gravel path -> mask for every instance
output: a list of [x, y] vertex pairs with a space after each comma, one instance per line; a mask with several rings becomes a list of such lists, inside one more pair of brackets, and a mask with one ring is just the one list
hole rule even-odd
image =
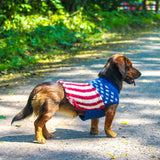
[[140, 36], [142, 37], [130, 41], [130, 43], [123, 41], [119, 43], [118, 47], [111, 51], [102, 51], [103, 56], [99, 59], [93, 59], [90, 61], [80, 62], [71, 66], [65, 66], [54, 72], [47, 73], [46, 77], [52, 77], [47, 79], [47, 81], [51, 80], [55, 81], [61, 79], [69, 81], [74, 81], [85, 82], [94, 78], [96, 78], [98, 72], [104, 65], [109, 56], [113, 54], [124, 54], [131, 59], [134, 64], [142, 73], [142, 77], [136, 81], [137, 83], [136, 87], [126, 84], [125, 83], [120, 95], [120, 103], [112, 127], [114, 132], [118, 133], [118, 138], [106, 138], [103, 128], [104, 128], [104, 118], [101, 118], [99, 127], [100, 131], [100, 134], [95, 136], [89, 135], [90, 121], [81, 121], [78, 117], [73, 119], [56, 114], [47, 124], [48, 128], [53, 134], [54, 131], [54, 138], [49, 140], [44, 145], [35, 143], [33, 142], [34, 138], [34, 129], [33, 124], [35, 117], [33, 116], [25, 121], [17, 122], [12, 126], [10, 124], [11, 120], [15, 114], [21, 110], [24, 106], [31, 90], [39, 82], [35, 81], [29, 85], [19, 86], [9, 89], [1, 90], [0, 99], [0, 115], [7, 116], [0, 120], [0, 160], [20, 159], [27, 160], [39, 160], [43, 159], [60, 160], [108, 160], [112, 159], [125, 160], [160, 160], [160, 32], [151, 32]]

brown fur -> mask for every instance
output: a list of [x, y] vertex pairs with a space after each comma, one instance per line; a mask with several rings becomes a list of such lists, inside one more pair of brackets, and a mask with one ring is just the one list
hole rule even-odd
[[[37, 118], [34, 123], [35, 127], [35, 133], [36, 139], [38, 143], [45, 143], [45, 138], [50, 138], [54, 136], [50, 133], [49, 133], [45, 125], [48, 120], [51, 119], [55, 112], [61, 112], [61, 113], [70, 115], [71, 117], [75, 117], [79, 115], [83, 116], [85, 115], [85, 111], [78, 110], [78, 109], [69, 103], [65, 95], [65, 93], [62, 85], [58, 83], [48, 82], [47, 83], [43, 83], [36, 86], [31, 93], [29, 97], [29, 99], [25, 108], [18, 114], [13, 118], [12, 122], [20, 120], [25, 118], [30, 115], [34, 112], [37, 117]], [[134, 68], [133, 69], [132, 64], [130, 60], [126, 57], [122, 55], [114, 55], [109, 58], [106, 65], [104, 67], [99, 73], [99, 77], [108, 78], [116, 85], [121, 89], [122, 89], [122, 82], [124, 81], [130, 84], [134, 82], [133, 80], [139, 77], [140, 76], [140, 72]], [[117, 134], [112, 131], [111, 128], [112, 122], [114, 118], [117, 108], [117, 104], [113, 104], [105, 106], [104, 111], [106, 116], [104, 129], [105, 129], [106, 136], [116, 137]], [[98, 123], [99, 123], [99, 119], [92, 119], [91, 121], [91, 125], [90, 134], [99, 134]]]

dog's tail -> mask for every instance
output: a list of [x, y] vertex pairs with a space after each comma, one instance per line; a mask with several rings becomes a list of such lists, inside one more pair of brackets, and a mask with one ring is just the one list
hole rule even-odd
[[33, 112], [33, 108], [31, 103], [33, 95], [31, 94], [29, 97], [28, 101], [25, 107], [26, 108], [22, 108], [24, 109], [18, 113], [12, 120], [11, 124], [13, 124], [14, 121], [18, 121], [26, 118], [27, 117], [31, 116]]

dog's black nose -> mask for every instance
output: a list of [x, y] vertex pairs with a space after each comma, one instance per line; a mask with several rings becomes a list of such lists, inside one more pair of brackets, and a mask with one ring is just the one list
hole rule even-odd
[[142, 75], [140, 71], [138, 77], [140, 77]]

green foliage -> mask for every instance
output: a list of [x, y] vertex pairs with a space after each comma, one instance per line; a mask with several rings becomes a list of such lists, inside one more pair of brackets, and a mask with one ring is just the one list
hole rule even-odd
[[64, 48], [68, 47], [73, 46], [74, 43], [78, 40], [75, 36], [75, 33], [66, 28], [64, 24], [62, 23], [59, 24], [54, 26], [40, 26], [34, 30], [34, 31], [30, 33], [30, 36], [32, 36], [31, 43], [31, 47], [34, 48], [34, 51], [44, 51], [49, 49], [52, 48], [52, 49], [57, 48], [63, 47]]
[[[55, 14], [50, 16], [49, 18], [36, 15], [27, 16], [23, 16], [15, 15], [13, 21], [6, 20], [2, 28], [0, 35], [1, 40], [0, 41], [0, 69], [1, 71], [14, 69], [18, 70], [22, 68], [28, 67], [28, 65], [36, 63], [39, 59], [35, 58], [38, 53], [43, 55], [47, 52], [58, 50], [65, 49], [73, 47], [75, 43], [83, 42], [85, 39], [86, 33], [92, 33], [97, 30], [95, 24], [83, 19], [81, 13], [72, 17], [69, 17], [69, 14], [65, 14], [63, 11], [61, 15]], [[83, 21], [84, 20], [84, 24]]]
[[108, 30], [122, 32], [127, 31], [131, 29], [134, 29], [134, 27], [138, 27], [145, 28], [145, 25], [150, 25], [154, 24], [154, 23], [158, 25], [158, 24], [160, 20], [160, 15], [152, 12], [146, 12], [148, 13], [141, 11], [143, 12], [133, 12], [135, 13], [127, 12], [122, 12], [115, 11], [111, 12], [100, 12], [96, 14], [96, 17], [100, 19], [101, 23], [100, 24], [101, 27], [103, 27], [103, 30], [106, 31]]
[[111, 12], [101, 12], [96, 15], [97, 19], [99, 16], [101, 19], [102, 24], [100, 25], [106, 30], [115, 29], [119, 30], [120, 29], [126, 25], [128, 25], [128, 21], [130, 18], [125, 14], [115, 11]]
[[112, 1], [104, 1], [103, 5], [95, 0], [88, 6], [84, 5], [81, 0], [74, 1], [76, 7], [72, 10], [77, 11], [73, 14], [65, 11], [67, 10], [71, 11], [66, 3], [69, 1], [51, 0], [44, 0], [39, 2], [35, 0], [31, 1], [27, 0], [20, 1], [22, 0], [17, 1], [17, 4], [12, 1], [8, 1], [4, 0], [5, 5], [0, 7], [0, 22], [1, 26], [0, 31], [0, 74], [12, 72], [14, 70], [22, 70], [26, 68], [34, 65], [38, 62], [43, 59], [52, 58], [57, 54], [61, 54], [61, 50], [70, 50], [75, 49], [75, 44], [79, 43], [84, 44], [90, 43], [94, 44], [95, 41], [102, 41], [102, 34], [108, 32], [123, 32], [128, 31], [136, 27], [145, 27], [146, 24], [155, 24], [160, 22], [160, 14], [138, 12], [131, 13], [129, 12], [117, 12], [119, 11], [106, 12], [102, 6], [108, 4], [112, 7]]
[[101, 31], [97, 24], [93, 22], [90, 19], [89, 21], [87, 16], [82, 14], [82, 12], [80, 12], [80, 13], [72, 17], [68, 18], [67, 22], [66, 20], [65, 22], [66, 26], [75, 32], [83, 34], [90, 34], [97, 33]]

